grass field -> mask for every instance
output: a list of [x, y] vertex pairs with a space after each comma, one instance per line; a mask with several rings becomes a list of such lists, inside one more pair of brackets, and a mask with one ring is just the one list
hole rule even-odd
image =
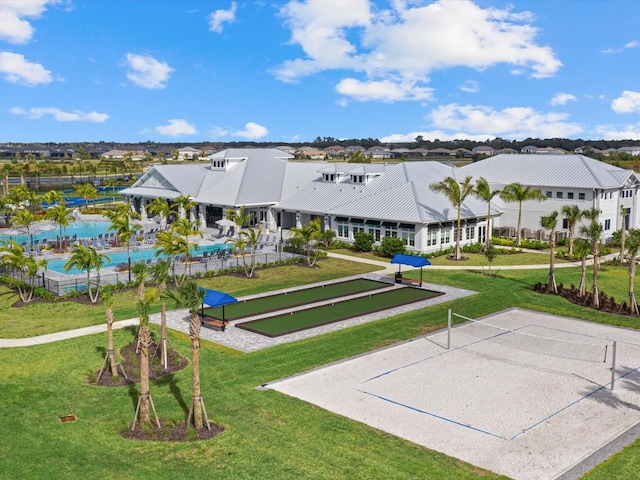
[[[445, 325], [448, 307], [472, 319], [514, 306], [637, 329], [639, 319], [607, 314], [574, 305], [559, 297], [534, 293], [533, 284], [546, 281], [546, 270], [503, 270], [493, 278], [479, 272], [457, 271], [431, 271], [428, 281], [476, 291], [477, 295], [245, 355], [208, 342], [202, 342], [201, 365], [202, 394], [211, 420], [226, 427], [225, 433], [208, 441], [177, 444], [128, 441], [117, 433], [133, 419], [137, 396], [136, 388], [96, 388], [85, 383], [86, 374], [101, 367], [107, 336], [100, 334], [34, 347], [0, 350], [0, 416], [3, 420], [0, 441], [0, 471], [5, 479], [44, 478], [55, 480], [81, 476], [85, 479], [161, 479], [196, 478], [245, 479], [360, 479], [371, 478], [416, 479], [491, 479], [499, 477], [476, 467], [416, 445], [278, 393], [256, 390], [256, 386], [424, 334]], [[42, 304], [21, 308], [12, 307], [9, 293], [0, 298], [0, 337], [30, 336], [104, 322], [104, 307], [66, 304], [55, 305]], [[315, 269], [296, 267], [259, 271], [259, 278], [221, 277], [200, 280], [199, 285], [240, 296], [356, 274], [358, 270], [371, 271], [377, 267], [328, 259]], [[191, 372], [189, 368], [151, 383], [151, 392], [159, 415], [170, 422], [185, 419], [191, 397]], [[633, 478], [640, 469], [640, 440], [584, 476], [590, 479]], [[627, 268], [606, 266], [599, 276], [599, 288], [620, 300], [626, 297], [628, 286]], [[135, 292], [121, 298], [115, 320], [135, 317]], [[557, 281], [566, 285], [580, 283], [580, 268], [556, 269]], [[180, 353], [189, 357], [189, 338], [184, 334], [170, 332], [170, 344]], [[130, 330], [118, 330], [114, 336], [117, 349], [134, 338]], [[62, 424], [58, 417], [72, 412], [78, 416], [78, 422]], [[404, 275], [418, 277], [420, 272], [408, 272]]]
[[302, 330], [380, 311], [428, 299], [441, 294], [442, 293], [408, 287], [405, 287], [379, 293], [370, 293], [369, 295], [353, 299], [339, 301], [321, 306], [311, 307], [286, 314], [276, 315], [263, 319], [239, 323], [234, 326], [270, 337], [278, 336]]
[[227, 305], [223, 307], [212, 307], [203, 309], [204, 316], [220, 319], [233, 320], [298, 306], [353, 294], [361, 293], [390, 286], [389, 284], [372, 280], [362, 279], [357, 279], [334, 283], [278, 294], [271, 295]]

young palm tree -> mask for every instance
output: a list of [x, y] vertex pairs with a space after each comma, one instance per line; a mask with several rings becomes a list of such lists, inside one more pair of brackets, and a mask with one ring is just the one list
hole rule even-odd
[[321, 220], [318, 218], [314, 218], [307, 226], [299, 227], [292, 227], [290, 231], [294, 234], [294, 238], [298, 239], [305, 244], [306, 260], [307, 266], [312, 267], [317, 259], [319, 251], [319, 246], [316, 240], [321, 232]]
[[632, 229], [629, 232], [627, 246], [627, 250], [629, 258], [629, 265], [628, 269], [629, 275], [629, 314], [631, 315], [640, 313], [634, 292], [634, 281], [636, 269], [636, 261], [638, 254], [640, 251], [640, 230]]
[[569, 236], [568, 255], [573, 257], [574, 253], [574, 243], [577, 223], [581, 220], [582, 216], [582, 212], [578, 206], [579, 205], [564, 205], [562, 208], [562, 212], [567, 222], [569, 232]]
[[189, 236], [199, 237], [203, 237], [202, 231], [198, 229], [197, 222], [192, 222], [185, 218], [180, 218], [171, 225], [171, 230], [184, 238], [184, 251], [182, 252], [185, 256], [186, 261], [190, 260], [192, 246], [197, 252], [198, 246], [194, 243], [189, 244]]
[[237, 231], [239, 232], [241, 228], [245, 225], [249, 224], [252, 218], [251, 213], [246, 213], [246, 209], [243, 204], [238, 210], [231, 208], [227, 209], [226, 214], [227, 218], [235, 223], [237, 227]]
[[169, 230], [168, 230], [157, 233], [156, 237], [155, 250], [154, 256], [158, 257], [162, 255], [168, 257], [171, 267], [171, 271], [175, 286], [178, 287], [184, 280], [184, 275], [177, 277], [175, 269], [176, 262], [175, 260], [177, 255], [184, 251], [187, 247], [183, 238], [178, 236]]
[[154, 215], [158, 215], [160, 219], [160, 225], [163, 230], [167, 227], [167, 219], [170, 213], [171, 213], [171, 209], [168, 203], [164, 198], [156, 197], [147, 207], [148, 212]]
[[[107, 328], [107, 337], [108, 343], [107, 356], [109, 363], [112, 377], [118, 377], [117, 366], [114, 349], [113, 328], [114, 316], [113, 309], [113, 305], [115, 301], [115, 291], [113, 285], [108, 285], [101, 291], [101, 300], [106, 307], [105, 317]], [[98, 377], [98, 381], [102, 373], [102, 368]]]
[[[163, 299], [164, 292], [170, 279], [169, 270], [170, 266], [169, 262], [163, 260], [159, 260], [150, 267], [150, 269], [152, 280], [156, 286], [148, 291], [147, 294], [154, 299]], [[166, 317], [166, 303], [162, 300], [161, 309], [161, 333], [160, 358], [161, 366], [166, 368], [168, 364], [168, 343]]]
[[63, 200], [49, 207], [45, 213], [45, 218], [50, 219], [59, 226], [59, 233], [58, 237], [59, 243], [58, 247], [61, 252], [63, 249], [63, 230], [70, 225], [70, 223], [73, 219], [70, 209], [66, 207], [64, 200]]
[[[187, 419], [187, 429], [192, 420], [196, 430], [200, 429], [205, 425], [210, 428], [209, 421], [206, 417], [206, 409], [203, 409], [204, 401], [201, 396], [200, 383], [199, 358], [199, 351], [200, 345], [199, 338], [201, 326], [201, 322], [198, 313], [198, 309], [202, 304], [206, 291], [199, 288], [195, 282], [191, 281], [187, 281], [180, 286], [177, 290], [171, 290], [167, 289], [164, 294], [166, 298], [172, 302], [176, 307], [188, 309], [190, 314], [189, 334], [190, 334], [192, 358], [192, 400], [189, 415]], [[205, 414], [203, 418], [203, 410]]]
[[587, 263], [587, 258], [591, 252], [591, 243], [586, 239], [580, 238], [576, 238], [574, 245], [574, 253], [575, 257], [581, 260], [581, 279], [579, 289], [579, 294], [582, 298], [586, 296], [586, 285]]
[[37, 218], [29, 209], [25, 208], [21, 208], [15, 212], [14, 216], [11, 220], [11, 224], [14, 226], [26, 228], [27, 232], [27, 236], [31, 239], [31, 228], [32, 224], [36, 222]]
[[[244, 270], [245, 270], [245, 274], [248, 278], [252, 278], [255, 268], [256, 264], [256, 260], [257, 248], [260, 230], [251, 228], [244, 231], [240, 232], [241, 237], [243, 237], [244, 243], [244, 248], [248, 248], [251, 253], [251, 268], [247, 270], [246, 263]], [[244, 255], [243, 257], [243, 263], [244, 261]]]
[[[86, 271], [87, 284], [86, 286], [88, 295], [91, 303], [96, 303], [99, 297], [100, 291], [100, 269], [109, 258], [108, 256], [97, 252], [92, 246], [88, 248], [81, 244], [76, 244], [72, 248], [70, 257], [63, 267], [66, 273], [73, 268]], [[91, 288], [91, 280], [90, 276], [93, 269], [97, 270], [95, 296], [94, 295]]]
[[20, 298], [23, 303], [29, 303], [33, 298], [35, 287], [35, 278], [39, 270], [47, 270], [47, 261], [43, 259], [37, 260], [33, 257], [27, 256], [22, 246], [13, 240], [3, 243], [0, 247], [0, 265], [4, 266], [27, 277], [28, 283], [18, 282], [17, 287]]
[[460, 246], [461, 230], [461, 211], [462, 205], [466, 198], [474, 192], [471, 176], [467, 176], [461, 185], [452, 177], [447, 177], [442, 181], [429, 185], [429, 188], [436, 193], [443, 193], [452, 205], [457, 211], [456, 241], [454, 259], [461, 260], [461, 250]]
[[174, 205], [178, 207], [178, 214], [180, 219], [185, 219], [189, 220], [189, 214], [190, 210], [194, 208], [196, 205], [190, 195], [178, 195], [174, 200]]
[[554, 268], [555, 255], [556, 237], [556, 229], [558, 217], [558, 211], [554, 211], [547, 216], [543, 216], [540, 223], [543, 228], [551, 231], [550, 238], [550, 259], [549, 282], [547, 291], [552, 291], [553, 293], [557, 293], [557, 289]]
[[599, 265], [599, 249], [601, 237], [603, 232], [603, 225], [597, 221], [601, 212], [600, 209], [592, 208], [583, 211], [583, 217], [589, 220], [590, 224], [580, 227], [580, 234], [591, 242], [591, 252], [593, 256], [593, 282], [592, 287], [593, 301], [593, 305], [595, 308], [599, 308], [599, 294], [597, 280]]
[[[150, 409], [154, 408], [150, 394], [149, 357], [149, 348], [152, 343], [152, 339], [148, 324], [149, 318], [150, 303], [145, 298], [138, 300], [137, 304], [140, 322], [140, 326], [138, 332], [138, 342], [140, 346], [140, 394], [137, 405], [135, 417], [131, 429], [134, 430], [136, 425], [136, 421], [139, 420], [140, 424], [151, 424]], [[155, 417], [157, 426], [161, 426], [156, 413]]]
[[521, 231], [522, 209], [522, 205], [524, 201], [544, 201], [546, 198], [539, 189], [533, 191], [530, 186], [524, 187], [519, 183], [515, 182], [506, 186], [500, 195], [503, 200], [507, 202], [518, 202], [518, 213], [517, 232], [516, 236], [517, 240], [517, 245], [521, 246]]
[[110, 210], [105, 213], [111, 223], [108, 228], [109, 231], [115, 231], [119, 242], [124, 242], [126, 246], [129, 271], [129, 282], [131, 282], [131, 267], [130, 244], [130, 240], [136, 233], [138, 229], [138, 226], [132, 223], [132, 220], [140, 216], [136, 213], [131, 211], [131, 207], [127, 204], [122, 204], [114, 209]]
[[491, 202], [494, 197], [501, 194], [501, 190], [492, 190], [488, 182], [485, 178], [481, 177], [476, 182], [476, 186], [473, 194], [478, 198], [487, 202], [488, 206], [487, 215], [487, 231], [485, 245], [486, 250], [491, 244], [492, 229], [491, 220]]
[[625, 252], [626, 230], [626, 223], [625, 219], [627, 214], [627, 207], [620, 205], [621, 225], [621, 245], [619, 257], [619, 260], [621, 264], [624, 262], [625, 257], [624, 250]]

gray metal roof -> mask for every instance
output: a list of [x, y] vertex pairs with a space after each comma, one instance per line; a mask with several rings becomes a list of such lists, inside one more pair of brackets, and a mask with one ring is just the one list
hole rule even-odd
[[489, 183], [506, 185], [515, 182], [525, 185], [538, 186], [587, 188], [615, 188], [623, 185], [629, 177], [635, 175], [632, 171], [622, 169], [582, 155], [565, 154], [561, 155], [545, 154], [500, 154], [459, 168], [456, 174], [456, 179], [461, 180], [469, 174], [474, 178], [484, 177]]

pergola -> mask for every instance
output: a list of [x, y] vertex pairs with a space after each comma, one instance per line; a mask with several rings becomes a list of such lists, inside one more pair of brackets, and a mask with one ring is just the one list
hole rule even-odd
[[224, 323], [225, 319], [224, 306], [230, 304], [239, 302], [236, 298], [226, 293], [216, 290], [204, 289], [200, 287], [201, 290], [205, 290], [206, 292], [205, 296], [204, 296], [201, 308], [201, 316], [204, 317], [204, 309], [205, 305], [209, 307], [222, 307], [222, 320]]

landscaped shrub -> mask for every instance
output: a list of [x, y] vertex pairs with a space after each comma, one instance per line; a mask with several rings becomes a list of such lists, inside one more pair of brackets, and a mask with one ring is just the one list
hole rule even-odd
[[380, 246], [378, 250], [382, 254], [387, 257], [392, 257], [397, 254], [404, 253], [405, 251], [405, 245], [404, 241], [400, 238], [396, 237], [388, 237], [386, 236], [382, 238]]
[[361, 232], [357, 232], [354, 236], [354, 242], [353, 246], [356, 251], [366, 252], [370, 252], [375, 241], [374, 235], [369, 233]]
[[466, 253], [480, 253], [485, 245], [481, 243], [473, 243], [475, 244], [465, 245], [462, 247], [462, 251]]

